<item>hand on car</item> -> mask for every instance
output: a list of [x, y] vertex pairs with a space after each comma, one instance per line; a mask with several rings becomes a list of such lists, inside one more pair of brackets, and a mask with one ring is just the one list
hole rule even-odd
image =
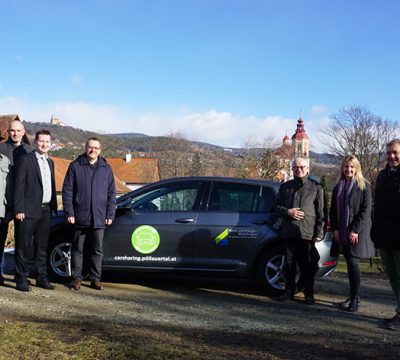
[[300, 220], [303, 219], [305, 214], [304, 213], [300, 208], [290, 208], [292, 209], [288, 209], [288, 215], [296, 220]]

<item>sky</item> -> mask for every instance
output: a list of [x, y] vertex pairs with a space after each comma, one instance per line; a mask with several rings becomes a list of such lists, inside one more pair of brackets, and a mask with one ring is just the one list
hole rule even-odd
[[399, 122], [400, 86], [400, 1], [396, 0], [59, 0], [0, 0], [1, 27], [0, 34], [0, 114], [19, 114], [21, 119], [32, 122], [49, 122], [52, 115], [72, 127], [104, 133], [134, 132], [157, 136], [180, 132], [189, 139], [230, 147], [240, 147], [248, 143], [262, 143], [265, 139], [278, 145], [286, 134], [293, 135], [300, 113], [310, 138], [312, 150], [322, 152], [326, 150], [320, 131], [341, 108], [355, 105], [366, 106], [372, 113]]

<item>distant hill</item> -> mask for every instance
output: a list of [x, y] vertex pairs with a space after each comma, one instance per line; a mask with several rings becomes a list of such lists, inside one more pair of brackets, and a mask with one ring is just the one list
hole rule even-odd
[[[54, 125], [47, 123], [36, 123], [24, 122], [27, 132], [32, 137], [40, 129], [45, 128], [51, 131], [55, 149], [51, 151], [52, 155], [68, 159], [73, 159], [84, 151], [84, 145], [87, 138], [92, 137], [98, 137], [102, 144], [102, 155], [106, 157], [125, 157], [126, 153], [131, 153], [133, 157], [154, 157], [169, 162], [164, 165], [166, 169], [174, 167], [203, 169], [197, 174], [223, 176], [236, 176], [241, 165], [241, 158], [250, 153], [262, 156], [263, 148], [256, 148], [252, 149], [224, 147], [217, 145], [164, 136], [150, 136], [139, 133], [129, 133], [101, 134], [67, 126]], [[319, 154], [311, 151], [310, 156], [316, 166], [320, 165], [324, 168], [330, 168], [339, 162], [336, 156], [328, 154]], [[179, 167], [173, 162], [177, 157], [181, 157]]]
[[132, 138], [145, 137], [149, 137], [149, 136], [144, 134], [138, 133], [112, 133], [114, 134], [110, 134], [110, 136], [116, 136], [124, 138]]

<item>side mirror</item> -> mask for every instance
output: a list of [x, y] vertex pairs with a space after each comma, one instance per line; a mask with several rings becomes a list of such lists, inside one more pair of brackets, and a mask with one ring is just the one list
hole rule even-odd
[[124, 214], [129, 212], [133, 212], [133, 211], [131, 207], [118, 207], [116, 208], [116, 212], [117, 216], [119, 214]]

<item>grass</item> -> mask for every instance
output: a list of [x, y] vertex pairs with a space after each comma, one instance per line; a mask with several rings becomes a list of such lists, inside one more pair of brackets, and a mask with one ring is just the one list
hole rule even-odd
[[261, 359], [275, 359], [276, 357], [265, 351], [265, 339], [255, 334], [231, 334], [228, 340], [224, 337], [228, 334], [213, 331], [207, 332], [195, 330], [189, 332], [184, 329], [173, 327], [131, 326], [112, 323], [86, 322], [66, 322], [30, 319], [25, 321], [0, 321], [0, 359], [47, 359], [52, 360], [81, 359], [130, 359], [145, 360], [174, 359], [178, 360], [195, 359], [215, 360], [231, 358], [240, 359], [256, 358]]
[[[383, 269], [382, 267], [381, 258], [379, 257], [374, 257], [370, 259], [361, 259], [360, 262], [360, 268], [363, 273], [381, 273]], [[345, 259], [344, 259], [343, 255], [340, 255], [339, 257], [337, 266], [335, 271], [338, 272], [347, 272], [347, 268]]]

